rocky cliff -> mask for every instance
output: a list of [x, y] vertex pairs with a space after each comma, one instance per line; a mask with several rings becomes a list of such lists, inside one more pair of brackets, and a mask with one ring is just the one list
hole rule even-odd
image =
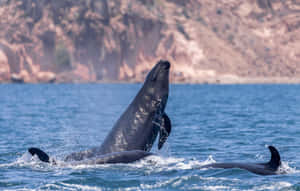
[[171, 79], [174, 82], [203, 83], [231, 83], [300, 82], [300, 1], [296, 0], [168, 0], [62, 0], [58, 1], [38, 0], [0, 0], [0, 82], [83, 82], [106, 81], [142, 81], [149, 70], [158, 59], [167, 59], [172, 62]]

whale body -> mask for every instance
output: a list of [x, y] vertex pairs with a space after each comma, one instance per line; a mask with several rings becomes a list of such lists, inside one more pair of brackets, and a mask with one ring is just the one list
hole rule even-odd
[[[168, 116], [164, 111], [167, 103], [169, 90], [169, 77], [170, 63], [167, 61], [160, 60], [148, 74], [142, 87], [126, 110], [117, 121], [103, 142], [99, 147], [95, 147], [88, 150], [72, 153], [65, 157], [64, 161], [67, 162], [95, 164], [114, 163], [127, 163], [136, 161], [147, 156], [151, 155], [150, 150], [159, 133], [158, 149], [162, 148], [171, 131], [171, 121]], [[32, 147], [27, 150], [33, 155], [37, 155], [40, 160], [44, 162], [51, 162], [50, 157], [45, 152], [38, 148]]]
[[269, 162], [263, 163], [240, 163], [236, 162], [228, 163], [214, 163], [202, 166], [199, 168], [220, 168], [227, 169], [234, 168], [238, 168], [246, 170], [256, 174], [263, 175], [274, 175], [282, 173], [278, 171], [279, 168], [281, 164], [281, 160], [280, 155], [277, 149], [273, 146], [269, 146], [268, 148], [269, 148], [271, 154], [271, 158]]

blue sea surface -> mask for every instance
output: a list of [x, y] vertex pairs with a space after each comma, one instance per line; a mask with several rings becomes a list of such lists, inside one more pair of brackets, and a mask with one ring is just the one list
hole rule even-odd
[[[84, 84], [24, 85], [2, 84], [0, 88], [0, 190], [300, 190], [300, 85], [171, 85], [166, 112], [169, 116], [173, 126], [171, 134], [162, 150], [157, 150], [157, 142], [151, 150], [158, 156], [152, 156], [132, 164], [81, 165], [77, 166], [60, 162], [57, 166], [40, 162], [36, 157], [31, 157], [26, 150], [30, 147], [39, 147], [58, 161], [62, 161], [63, 157], [70, 153], [83, 150], [100, 145], [116, 121], [135, 96], [142, 84]], [[270, 154], [267, 148], [268, 144], [278, 148], [283, 162], [282, 168], [287, 174], [271, 176], [260, 176], [241, 169], [198, 169], [201, 165], [217, 162], [267, 162], [270, 158]]]

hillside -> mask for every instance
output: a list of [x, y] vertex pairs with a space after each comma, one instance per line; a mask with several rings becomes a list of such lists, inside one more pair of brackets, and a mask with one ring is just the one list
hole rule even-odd
[[185, 0], [88, 0], [62, 0], [58, 1], [38, 0], [0, 0], [0, 82], [24, 82], [28, 83], [49, 82], [93, 82], [97, 81], [108, 82], [120, 81], [127, 82], [142, 82], [149, 69], [160, 59], [168, 59], [172, 63], [171, 78], [172, 82], [189, 83], [300, 83], [300, 1], [296, 0]]

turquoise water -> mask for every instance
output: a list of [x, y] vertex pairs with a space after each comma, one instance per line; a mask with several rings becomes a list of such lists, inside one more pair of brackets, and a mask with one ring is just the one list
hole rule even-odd
[[[157, 151], [157, 144], [151, 150], [158, 154], [132, 164], [99, 165], [89, 166], [84, 165], [78, 166], [62, 163], [56, 166], [43, 163], [32, 157], [26, 152], [27, 148], [34, 146], [43, 149], [59, 161], [67, 154], [100, 145], [108, 132], [140, 88], [141, 84], [87, 84], [83, 85], [0, 85], [0, 190], [300, 190], [300, 89], [300, 85], [171, 85], [169, 99], [166, 111], [172, 120], [173, 128], [167, 143], [161, 151]], [[198, 169], [202, 165], [214, 162], [230, 162], [234, 161], [249, 162], [268, 162], [270, 155], [266, 145], [273, 145], [277, 147], [281, 154], [284, 169], [289, 174], [272, 176], [259, 176], [240, 169]]]

